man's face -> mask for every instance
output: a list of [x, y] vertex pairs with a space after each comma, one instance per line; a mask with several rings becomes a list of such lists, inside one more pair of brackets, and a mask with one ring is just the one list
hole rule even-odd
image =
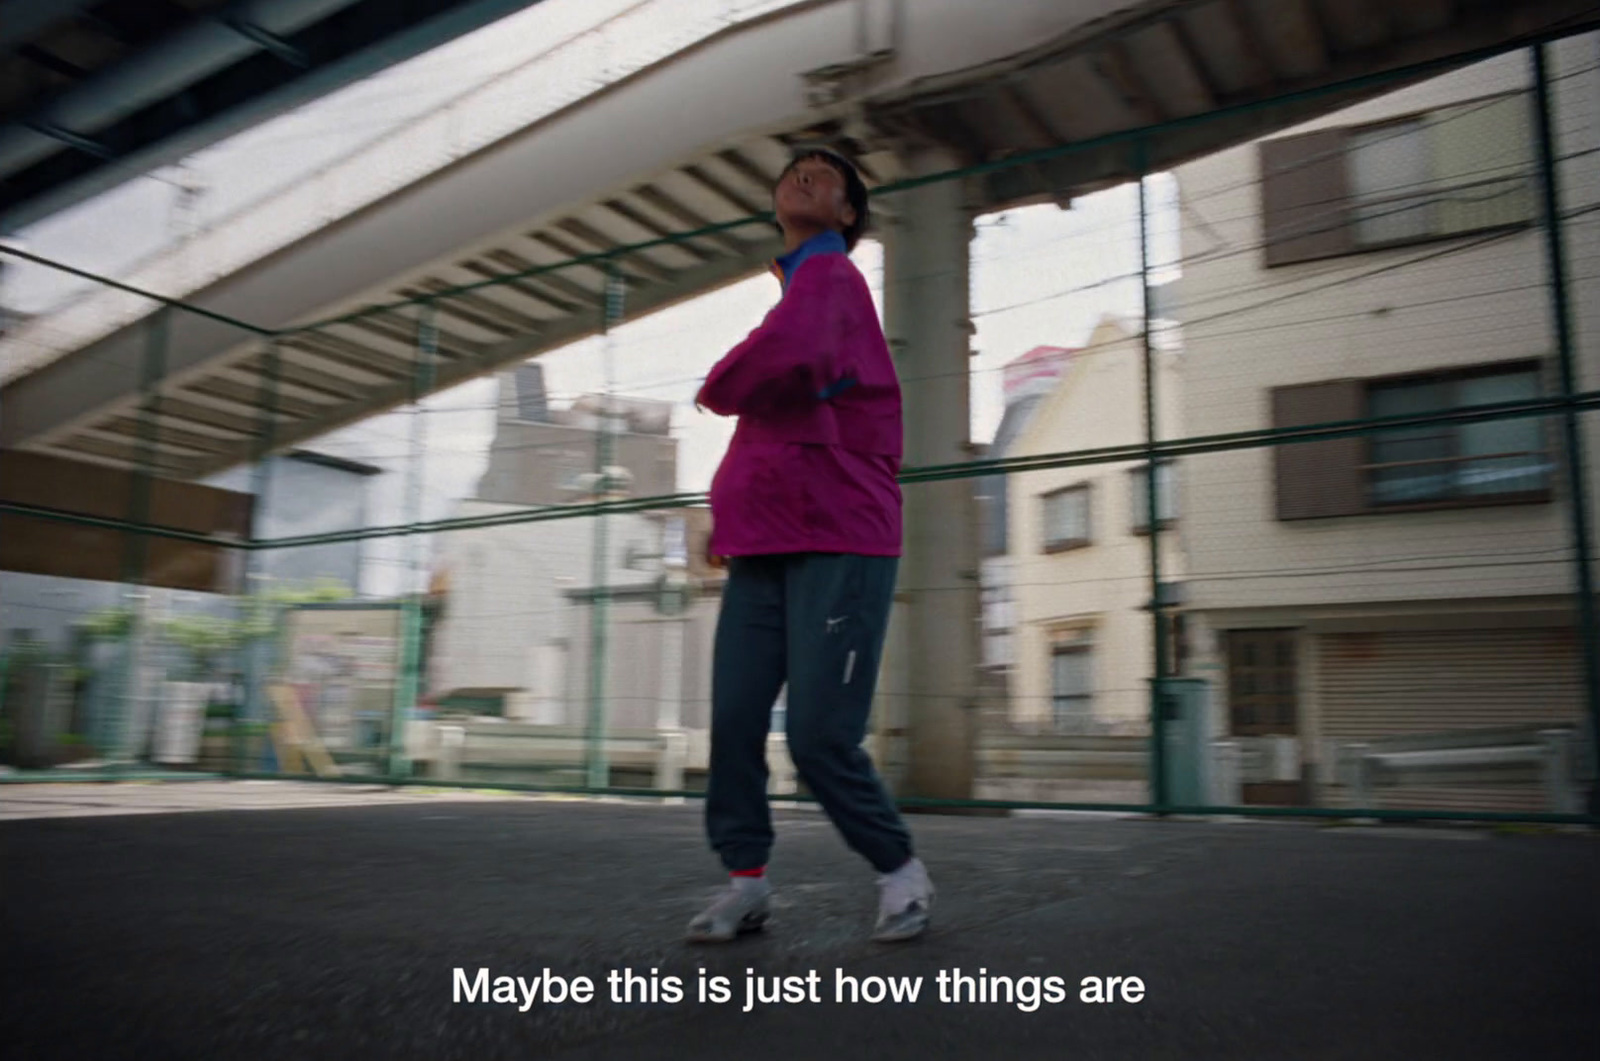
[[829, 163], [819, 158], [803, 158], [785, 171], [774, 192], [774, 206], [779, 223], [787, 231], [797, 227], [810, 228], [843, 229], [855, 220], [855, 212], [849, 204], [844, 177]]

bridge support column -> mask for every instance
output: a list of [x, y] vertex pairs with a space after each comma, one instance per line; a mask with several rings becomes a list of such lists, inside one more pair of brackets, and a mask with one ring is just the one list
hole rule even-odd
[[[907, 764], [898, 786], [900, 796], [947, 799], [971, 798], [974, 788], [980, 627], [978, 523], [973, 479], [953, 479], [905, 486], [905, 547], [900, 569], [898, 621], [905, 623], [905, 657], [886, 691], [884, 736], [904, 736]], [[884, 308], [886, 332], [903, 389], [906, 467], [950, 464], [971, 460], [969, 363], [972, 326], [969, 314], [969, 252], [974, 218], [961, 181], [941, 181], [897, 193], [884, 205], [894, 213], [884, 228], [885, 258]], [[949, 165], [935, 155], [914, 158], [914, 172], [931, 172]]]

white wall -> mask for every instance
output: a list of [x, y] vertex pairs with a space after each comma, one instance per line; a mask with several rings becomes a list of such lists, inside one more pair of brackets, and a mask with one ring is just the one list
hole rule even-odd
[[[466, 688], [499, 688], [523, 691], [508, 702], [508, 712], [531, 721], [549, 721], [566, 681], [551, 668], [564, 666], [560, 643], [570, 636], [588, 637], [587, 629], [572, 632], [566, 591], [591, 584], [594, 518], [574, 518], [450, 532], [439, 535], [439, 559], [449, 577], [448, 607], [436, 635], [430, 672], [430, 695]], [[610, 585], [637, 585], [655, 578], [654, 570], [625, 571], [621, 562], [630, 543], [646, 552], [659, 551], [660, 525], [639, 514], [609, 516], [608, 551], [612, 557]], [[489, 515], [518, 507], [469, 500], [459, 505], [459, 516]]]
[[[1259, 176], [1255, 145], [1246, 145], [1182, 167], [1177, 172], [1184, 209], [1185, 425], [1196, 436], [1269, 426], [1270, 387], [1554, 355], [1543, 231], [1539, 227], [1480, 248], [1440, 254], [1474, 237], [1269, 269], [1262, 263]], [[1286, 523], [1275, 519], [1273, 451], [1262, 449], [1187, 458], [1185, 527], [1194, 607], [1206, 609], [1560, 594], [1572, 588], [1568, 525], [1559, 468], [1555, 504], [1372, 516]], [[1531, 85], [1530, 59], [1519, 52], [1345, 110], [1289, 132], [1362, 123]], [[1594, 70], [1600, 50], [1593, 36], [1562, 42], [1556, 67], [1560, 156], [1600, 147], [1600, 76]], [[1574, 284], [1573, 297], [1583, 357], [1580, 390], [1600, 383], [1600, 261], [1600, 213], [1568, 221], [1566, 235]], [[1599, 157], [1587, 153], [1560, 166], [1567, 211], [1595, 203]], [[1436, 257], [1360, 280], [1351, 277], [1427, 254]], [[1589, 468], [1594, 469], [1596, 423], [1589, 423]]]
[[[1151, 621], [1143, 606], [1150, 600], [1149, 538], [1132, 533], [1134, 461], [1025, 473], [1013, 477], [1011, 536], [1016, 665], [1011, 690], [1011, 719], [1021, 725], [1046, 724], [1051, 716], [1051, 630], [1068, 626], [1087, 626], [1093, 629], [1094, 715], [1110, 732], [1143, 732], [1149, 712], [1148, 679], [1154, 676]], [[1079, 355], [1055, 393], [1038, 412], [1012, 452], [1016, 455], [1060, 452], [1141, 442], [1144, 438], [1142, 348], [1136, 337], [1091, 346]], [[1081, 483], [1091, 483], [1091, 546], [1054, 554], [1044, 554], [1041, 494]], [[1157, 384], [1159, 432], [1168, 437], [1181, 431], [1178, 354], [1159, 354]], [[1179, 532], [1162, 532], [1162, 581], [1183, 581], [1185, 568]], [[1185, 519], [1186, 465], [1177, 464], [1179, 528]]]
[[1015, 664], [1013, 634], [1015, 619], [1014, 615], [1012, 559], [1010, 555], [985, 557], [981, 562], [981, 584], [983, 588], [982, 622], [983, 630], [982, 663], [984, 667], [1008, 672]]

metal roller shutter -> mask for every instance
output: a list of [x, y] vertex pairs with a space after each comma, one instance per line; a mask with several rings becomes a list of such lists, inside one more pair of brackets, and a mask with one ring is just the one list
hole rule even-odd
[[[1575, 632], [1569, 627], [1322, 635], [1318, 675], [1324, 735], [1335, 743], [1355, 737], [1369, 742], [1421, 734], [1426, 743], [1480, 740], [1497, 741], [1503, 736], [1519, 734], [1524, 741], [1532, 729], [1580, 722], [1583, 706], [1581, 664]], [[1499, 769], [1464, 764], [1432, 776], [1426, 773], [1392, 778], [1373, 791], [1374, 805], [1397, 809], [1515, 811], [1548, 811], [1539, 763], [1529, 762]], [[1353, 795], [1339, 779], [1322, 796], [1330, 805], [1353, 805]]]
[[1321, 634], [1318, 677], [1323, 735], [1332, 738], [1397, 736], [1469, 729], [1580, 722], [1583, 708], [1582, 669], [1575, 632], [1571, 627], [1454, 630]]

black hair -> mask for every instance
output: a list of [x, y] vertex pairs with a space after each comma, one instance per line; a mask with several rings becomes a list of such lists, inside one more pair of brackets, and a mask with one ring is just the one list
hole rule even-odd
[[848, 250], [853, 251], [869, 222], [869, 195], [865, 184], [855, 166], [843, 156], [825, 148], [809, 148], [795, 153], [778, 177], [779, 182], [800, 162], [810, 159], [821, 160], [840, 173], [844, 181], [847, 201], [854, 213], [854, 220], [841, 231]]

